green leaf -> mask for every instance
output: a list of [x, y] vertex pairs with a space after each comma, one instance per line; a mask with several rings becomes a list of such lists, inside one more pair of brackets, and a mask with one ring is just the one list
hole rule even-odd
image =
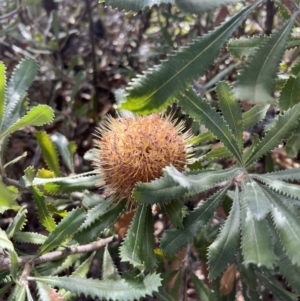
[[218, 160], [227, 158], [232, 156], [228, 149], [225, 147], [217, 147], [215, 148], [214, 148], [204, 155], [196, 159], [198, 161], [203, 161]]
[[252, 154], [249, 158], [246, 166], [248, 166], [252, 164], [275, 147], [281, 142], [281, 139], [290, 137], [299, 120], [300, 112], [300, 104], [298, 104], [291, 108], [282, 115], [280, 115], [277, 121], [273, 127], [268, 131], [262, 141], [258, 144], [256, 148]]
[[61, 173], [59, 164], [58, 157], [55, 146], [46, 132], [36, 132], [35, 135], [36, 139], [37, 139], [43, 155], [43, 157], [49, 169], [54, 172], [56, 176], [60, 176]]
[[281, 111], [287, 110], [288, 109], [292, 107], [296, 104], [300, 102], [300, 61], [298, 61], [293, 67], [291, 71], [291, 74], [289, 78], [283, 88], [280, 95], [279, 102], [279, 107]]
[[165, 232], [161, 240], [161, 247], [164, 252], [168, 254], [174, 254], [191, 241], [202, 227], [209, 222], [212, 217], [214, 212], [224, 197], [227, 191], [228, 185], [210, 197], [200, 206], [190, 213], [183, 221], [183, 229], [173, 229], [165, 231]]
[[246, 148], [243, 154], [244, 162], [247, 162], [252, 154], [256, 148], [260, 141], [258, 135], [256, 134], [253, 135], [253, 140], [251, 146], [248, 148]]
[[52, 133], [50, 137], [56, 148], [61, 156], [63, 161], [69, 170], [70, 172], [74, 173], [74, 169], [72, 155], [69, 149], [69, 143], [66, 137], [60, 133], [56, 132], [53, 135]]
[[[294, 169], [289, 169], [268, 173], [261, 175], [264, 179], [266, 178], [272, 180], [283, 180], [287, 181], [289, 180], [293, 181], [296, 180], [300, 180], [300, 168], [292, 168]], [[252, 176], [254, 176], [253, 174]]]
[[275, 260], [275, 256], [272, 250], [272, 244], [270, 236], [266, 224], [264, 220], [259, 221], [255, 219], [245, 203], [242, 207], [242, 248], [244, 259], [244, 264], [247, 265], [251, 263], [255, 264], [259, 267], [264, 266], [268, 268], [272, 268]]
[[189, 173], [184, 174], [179, 172], [175, 167], [169, 166], [164, 169], [167, 174], [172, 177], [175, 182], [182, 186], [187, 188], [190, 191], [188, 192], [199, 193], [209, 189], [213, 187], [217, 184], [221, 182], [229, 180], [242, 173], [244, 170], [240, 168], [235, 167], [224, 170], [206, 170], [194, 171], [189, 174]]
[[220, 49], [228, 39], [254, 9], [259, 5], [261, 1], [257, 1], [256, 3], [245, 8], [215, 30], [202, 37], [197, 39], [191, 44], [181, 49], [177, 52], [169, 56], [167, 60], [132, 81], [130, 88], [128, 90], [129, 94], [126, 102], [122, 104], [122, 108], [143, 114], [152, 113], [167, 107], [173, 100], [195, 80], [205, 72], [210, 64], [212, 64]]
[[0, 139], [1, 138], [23, 128], [27, 126], [39, 126], [50, 123], [53, 120], [54, 116], [53, 110], [48, 106], [46, 105], [38, 105], [34, 107], [29, 111], [28, 111], [26, 115], [20, 119], [16, 120], [16, 122], [9, 127], [5, 132], [0, 135]]
[[4, 64], [0, 60], [0, 124], [1, 124], [5, 107], [5, 99], [6, 81], [6, 69]]
[[205, 132], [200, 134], [189, 139], [189, 143], [192, 145], [201, 144], [205, 144], [217, 138], [209, 131], [207, 131]]
[[154, 235], [154, 224], [151, 207], [152, 206], [148, 206], [146, 214], [145, 226], [144, 235], [144, 239], [142, 253], [142, 259], [144, 263], [145, 267], [148, 271], [152, 271], [157, 264], [157, 260], [154, 251], [155, 246]]
[[268, 110], [270, 106], [271, 105], [258, 105], [254, 106], [249, 110], [248, 111], [243, 113], [242, 115], [243, 117], [244, 129], [246, 129], [258, 123], [264, 119]]
[[145, 236], [144, 238], [145, 230], [145, 222], [147, 210], [150, 210], [150, 207], [144, 204], [139, 206], [135, 214], [132, 222], [127, 232], [126, 236], [122, 245], [120, 249], [120, 256], [122, 261], [126, 262], [130, 262], [134, 267], [138, 267], [139, 269], [143, 269], [144, 267], [143, 245], [145, 242]]
[[221, 229], [219, 234], [212, 244], [209, 246], [208, 251], [209, 278], [211, 280], [212, 280], [219, 276], [229, 264], [237, 249], [239, 241], [240, 213], [239, 196], [239, 192], [238, 187], [236, 187], [234, 199], [231, 210], [227, 219]]
[[101, 185], [103, 181], [99, 175], [97, 175], [93, 172], [89, 172], [85, 173], [72, 176], [67, 177], [47, 178], [36, 178], [32, 181], [34, 185], [43, 185], [46, 191], [52, 194], [58, 194], [69, 193], [77, 191], [81, 191], [87, 189], [91, 189]]
[[76, 232], [79, 227], [83, 222], [85, 217], [84, 210], [80, 208], [78, 208], [68, 213], [68, 214], [65, 218], [61, 220], [59, 224], [56, 227], [49, 235], [44, 243], [42, 244], [37, 253], [39, 255], [44, 254], [56, 248], [62, 244], [66, 239], [67, 238], [73, 236]]
[[27, 209], [23, 207], [17, 214], [14, 218], [13, 220], [8, 227], [6, 231], [7, 234], [10, 239], [13, 235], [14, 237], [15, 232], [22, 230], [25, 225], [27, 221], [26, 217], [27, 211]]
[[285, 288], [283, 288], [281, 283], [268, 271], [264, 269], [264, 273], [256, 273], [258, 280], [260, 280], [275, 296], [279, 298], [279, 300], [290, 301], [297, 301], [298, 299], [296, 295], [291, 293]]
[[18, 285], [17, 284], [11, 294], [7, 300], [8, 301], [25, 301], [26, 293], [26, 286], [22, 285], [23, 286]]
[[300, 266], [300, 255], [299, 251], [300, 247], [300, 229], [299, 218], [294, 211], [289, 210], [286, 206], [282, 204], [282, 201], [279, 195], [275, 193], [266, 187], [262, 187], [266, 195], [273, 204], [272, 213], [273, 222], [281, 241], [284, 248], [292, 263]]
[[[290, 139], [287, 141], [286, 146], [286, 152], [288, 156], [288, 157], [292, 158], [296, 158], [300, 150], [300, 134], [297, 133], [297, 134], [292, 135]], [[296, 131], [298, 132], [297, 129]]]
[[253, 217], [257, 220], [261, 220], [266, 217], [266, 215], [270, 212], [271, 208], [271, 205], [268, 199], [265, 195], [263, 191], [261, 189], [259, 184], [251, 179], [249, 179], [251, 180], [244, 185], [243, 184], [243, 189], [242, 200], [250, 211]]
[[14, 251], [14, 247], [12, 243], [9, 239], [5, 231], [3, 231], [0, 227], [0, 244], [2, 249], [5, 249], [9, 251]]
[[110, 255], [108, 251], [108, 247], [106, 246], [103, 257], [102, 268], [102, 279], [105, 280], [117, 280], [121, 279], [121, 278], [118, 272]]
[[177, 0], [176, 3], [178, 7], [187, 12], [198, 14], [207, 11], [212, 10], [219, 7], [220, 6], [225, 5], [236, 2], [240, 2], [240, 0], [213, 0], [215, 1], [204, 0], [198, 1], [200, 0]]
[[237, 141], [240, 151], [242, 151], [243, 145], [243, 123], [242, 112], [238, 102], [234, 97], [228, 84], [224, 82], [219, 82], [216, 87], [216, 91], [218, 96], [219, 106], [222, 112], [224, 118]]
[[165, 205], [165, 207], [164, 207], [171, 220], [172, 224], [176, 227], [182, 228], [182, 223], [184, 215], [184, 207], [182, 201], [178, 200]]
[[39, 297], [39, 300], [44, 301], [53, 301], [53, 298], [50, 297], [50, 291], [51, 287], [48, 285], [44, 283], [40, 282], [36, 282], [37, 293]]
[[195, 289], [201, 301], [214, 301], [216, 300], [216, 296], [215, 295], [194, 273], [191, 273], [191, 279], [195, 287]]
[[154, 180], [148, 183], [138, 182], [133, 192], [133, 197], [137, 200], [143, 203], [148, 204], [159, 204], [168, 203], [172, 201], [181, 198], [186, 192], [187, 194], [187, 189], [179, 185], [173, 181], [171, 177], [165, 175], [164, 177]]
[[19, 24], [19, 22], [21, 21], [17, 20], [16, 21], [10, 24], [4, 28], [0, 30], [0, 37], [3, 37], [8, 33], [16, 29], [16, 28]]
[[20, 156], [16, 157], [12, 160], [6, 163], [3, 167], [3, 169], [5, 169], [10, 165], [15, 163], [19, 161], [23, 158], [27, 156], [27, 152], [25, 152]]
[[41, 234], [32, 232], [16, 232], [13, 237], [13, 240], [20, 243], [26, 243], [39, 244], [43, 244], [47, 238], [48, 237]]
[[114, 280], [100, 280], [88, 279], [72, 277], [29, 277], [29, 280], [41, 281], [50, 285], [59, 287], [75, 293], [78, 295], [82, 294], [94, 298], [113, 300], [126, 301], [128, 300], [139, 299], [148, 295], [152, 295], [153, 292], [158, 290], [158, 288], [161, 284], [160, 278], [158, 274], [149, 274], [141, 281], [126, 281], [123, 279], [112, 281]]
[[217, 137], [232, 154], [241, 164], [242, 160], [242, 155], [236, 140], [233, 136], [227, 124], [222, 116], [213, 108], [204, 100], [200, 97], [191, 89], [184, 92], [184, 94], [180, 97], [179, 104], [187, 114], [189, 114], [194, 120], [202, 123]]
[[276, 32], [266, 39], [266, 40], [257, 50], [253, 56], [249, 59], [248, 63], [241, 72], [237, 79], [234, 91], [236, 97], [242, 100], [246, 100], [253, 103], [273, 103], [274, 99], [271, 95], [272, 89], [275, 83], [275, 76], [284, 50], [294, 23], [295, 18], [293, 17], [288, 21]]
[[76, 233], [74, 237], [77, 241], [81, 242], [86, 243], [90, 242], [94, 240], [107, 228], [114, 224], [116, 220], [117, 220], [124, 210], [125, 208], [125, 203], [126, 202], [122, 201], [112, 207], [99, 217], [91, 226], [80, 231]]
[[0, 214], [1, 214], [5, 211], [10, 209], [16, 211], [20, 209], [20, 207], [16, 201], [14, 199], [12, 195], [7, 188], [1, 181], [0, 183], [0, 192], [1, 190], [0, 197]]
[[271, 180], [263, 175], [253, 175], [252, 174], [253, 178], [257, 179], [265, 184], [273, 190], [277, 192], [292, 198], [298, 199], [299, 201], [300, 197], [300, 186], [298, 185], [286, 183], [286, 182], [274, 179]]
[[155, 5], [166, 4], [171, 3], [169, 4], [174, 4], [174, 0], [124, 0], [106, 0], [105, 3], [108, 6], [112, 6], [112, 8], [118, 8], [118, 10], [134, 11], [137, 12], [141, 10], [145, 10], [148, 7], [152, 8], [151, 7]]
[[23, 100], [26, 92], [29, 87], [33, 81], [37, 73], [38, 67], [36, 61], [30, 58], [21, 61], [15, 68], [7, 86], [4, 114], [0, 126], [0, 133], [3, 133], [5, 131], [18, 120], [20, 119], [20, 110], [23, 104]]

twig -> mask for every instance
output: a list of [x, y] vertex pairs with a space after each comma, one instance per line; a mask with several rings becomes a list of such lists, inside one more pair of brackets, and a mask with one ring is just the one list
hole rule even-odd
[[[55, 251], [48, 253], [36, 258], [36, 255], [24, 256], [19, 257], [19, 266], [24, 266], [28, 263], [31, 263], [35, 265], [39, 265], [47, 262], [55, 260], [74, 254], [82, 253], [86, 253], [98, 250], [104, 247], [117, 239], [119, 237], [116, 235], [94, 242], [88, 244], [70, 248], [63, 250]], [[10, 265], [10, 259], [6, 257], [4, 258], [0, 257], [0, 271], [2, 270], [9, 269]]]

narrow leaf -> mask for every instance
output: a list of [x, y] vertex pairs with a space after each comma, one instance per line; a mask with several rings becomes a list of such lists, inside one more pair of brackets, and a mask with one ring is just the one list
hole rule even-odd
[[149, 204], [164, 203], [168, 203], [172, 201], [181, 198], [186, 192], [187, 194], [187, 189], [183, 187], [178, 185], [170, 176], [164, 176], [164, 177], [154, 180], [148, 183], [138, 182], [133, 192], [133, 197], [142, 203]]
[[88, 279], [72, 277], [29, 277], [29, 280], [40, 281], [48, 284], [52, 286], [56, 286], [67, 290], [75, 293], [78, 295], [82, 294], [86, 296], [90, 296], [93, 298], [112, 300], [126, 301], [128, 300], [139, 299], [148, 295], [152, 295], [153, 292], [158, 290], [158, 287], [162, 284], [159, 275], [155, 274], [149, 274], [141, 281], [126, 281], [123, 279], [113, 281], [111, 280], [100, 280]]
[[13, 220], [8, 227], [6, 231], [7, 234], [10, 239], [13, 235], [14, 237], [15, 232], [22, 230], [25, 225], [27, 221], [26, 217], [27, 211], [27, 209], [23, 207], [17, 214], [14, 218]]
[[0, 214], [1, 214], [5, 211], [10, 209], [15, 211], [20, 209], [20, 207], [16, 201], [14, 199], [12, 195], [5, 185], [1, 182], [0, 183], [0, 192], [1, 190], [0, 197]]
[[242, 161], [242, 155], [238, 145], [229, 128], [223, 117], [213, 108], [204, 100], [200, 97], [191, 89], [187, 91], [180, 97], [179, 104], [187, 114], [188, 114], [197, 121], [201, 121], [205, 125], [224, 145], [241, 164]]
[[222, 112], [224, 118], [237, 141], [240, 151], [242, 150], [243, 144], [243, 123], [242, 112], [238, 102], [234, 97], [228, 84], [224, 82], [219, 82], [217, 85], [216, 90], [218, 97], [219, 102], [219, 106]]
[[273, 127], [269, 130], [261, 142], [257, 146], [255, 150], [250, 157], [247, 162], [247, 166], [248, 166], [255, 162], [264, 155], [270, 151], [280, 143], [281, 139], [290, 137], [299, 120], [300, 112], [300, 104], [297, 104], [292, 108], [287, 111], [282, 115], [280, 115], [277, 121]]
[[147, 205], [144, 204], [139, 206], [135, 214], [132, 222], [129, 229], [127, 230], [127, 234], [123, 243], [120, 249], [120, 256], [122, 261], [126, 261], [131, 263], [134, 267], [143, 268], [144, 264], [142, 256], [144, 239], [146, 213], [149, 209]]
[[275, 83], [275, 75], [291, 31], [295, 20], [295, 18], [293, 17], [285, 23], [279, 30], [266, 39], [262, 46], [259, 47], [255, 53], [249, 60], [246, 66], [238, 76], [234, 91], [236, 97], [242, 100], [246, 100], [253, 103], [273, 103], [274, 99], [271, 95], [272, 89]]
[[255, 219], [245, 204], [242, 208], [243, 216], [242, 221], [242, 248], [244, 259], [244, 264], [247, 265], [251, 263], [255, 264], [259, 267], [264, 266], [268, 268], [272, 268], [275, 260], [275, 256], [272, 250], [272, 245], [270, 235], [264, 220], [259, 221]]
[[43, 244], [47, 238], [47, 236], [42, 235], [42, 234], [30, 232], [16, 232], [13, 237], [13, 240], [20, 243], [26, 243], [39, 244]]
[[231, 154], [226, 147], [217, 147], [215, 148], [214, 148], [204, 155], [199, 158], [196, 159], [196, 161], [207, 161], [224, 159], [232, 156]]
[[199, 193], [204, 191], [213, 187], [218, 183], [229, 180], [242, 173], [243, 173], [243, 169], [234, 167], [235, 168], [231, 168], [224, 170], [209, 170], [197, 171], [185, 174], [181, 173], [173, 166], [165, 167], [165, 172], [176, 182], [180, 185], [187, 188], [191, 192], [195, 193]]
[[131, 86], [128, 90], [129, 94], [125, 103], [121, 107], [128, 110], [145, 114], [157, 111], [167, 107], [173, 100], [177, 96], [184, 90], [206, 70], [209, 65], [213, 63], [214, 58], [218, 54], [220, 49], [228, 39], [254, 9], [259, 5], [261, 1], [257, 1], [256, 3], [245, 8], [219, 27], [214, 31], [202, 37], [197, 39], [191, 44], [183, 48], [173, 55], [170, 55], [166, 61], [150, 70], [141, 76], [132, 81]]
[[184, 212], [184, 207], [182, 201], [178, 200], [165, 205], [165, 209], [171, 220], [172, 224], [176, 227], [182, 228], [182, 224]]
[[194, 285], [199, 298], [200, 298], [201, 301], [213, 301], [217, 300], [215, 295], [194, 273], [191, 273], [191, 279]]
[[264, 119], [268, 110], [270, 106], [271, 105], [256, 105], [246, 112], [245, 111], [242, 115], [243, 117], [244, 129], [246, 129], [258, 123]]
[[281, 240], [283, 246], [292, 263], [300, 266], [300, 255], [299, 251], [300, 247], [300, 228], [299, 219], [295, 212], [290, 210], [284, 205], [282, 203], [280, 196], [272, 191], [266, 187], [263, 187], [264, 192], [269, 199], [273, 203], [272, 214], [273, 222], [276, 229]]
[[292, 158], [296, 158], [300, 150], [300, 133], [299, 135], [297, 130], [296, 129], [297, 134], [292, 135], [290, 139], [287, 141], [286, 146], [286, 152], [288, 156], [288, 157]]
[[234, 199], [231, 210], [227, 219], [219, 234], [212, 244], [209, 246], [208, 251], [209, 278], [211, 280], [212, 280], [219, 276], [229, 264], [237, 249], [239, 241], [240, 214], [239, 196], [239, 192], [238, 187], [236, 187]]
[[33, 107], [25, 116], [19, 119], [13, 124], [3, 133], [0, 135], [0, 139], [1, 138], [23, 128], [27, 126], [41, 126], [45, 124], [48, 124], [53, 120], [54, 116], [53, 110], [48, 106], [46, 105], [38, 105], [34, 107]]
[[266, 215], [270, 212], [271, 208], [271, 205], [268, 199], [265, 195], [263, 191], [261, 189], [259, 184], [254, 181], [250, 179], [251, 180], [244, 185], [243, 184], [243, 189], [242, 200], [250, 211], [253, 217], [257, 220], [261, 220], [266, 217]]
[[105, 280], [117, 280], [121, 279], [121, 278], [118, 272], [110, 255], [108, 251], [108, 250], [107, 246], [106, 246], [103, 257], [102, 270], [102, 279]]
[[125, 0], [127, 1], [121, 0], [106, 0], [105, 3], [108, 6], [112, 6], [112, 8], [118, 8], [118, 10], [134, 11], [137, 12], [141, 10], [145, 10], [148, 7], [152, 8], [151, 7], [155, 5], [166, 4], [171, 3], [169, 4], [174, 4], [175, 0], [150, 0], [152, 1], [146, 0]]
[[6, 69], [4, 64], [0, 60], [0, 124], [1, 124], [5, 107], [5, 99], [6, 81]]
[[279, 102], [279, 107], [281, 111], [287, 110], [288, 109], [292, 107], [296, 104], [300, 102], [300, 61], [298, 61], [292, 69], [291, 74], [289, 78], [283, 88], [280, 95]]
[[173, 229], [165, 231], [165, 232], [161, 240], [161, 247], [165, 253], [174, 254], [191, 241], [202, 227], [209, 222], [212, 217], [214, 212], [220, 203], [223, 199], [227, 191], [228, 185], [209, 198], [204, 202], [204, 203], [189, 214], [184, 220], [182, 229]]
[[83, 209], [77, 208], [72, 211], [63, 219], [61, 221], [52, 232], [51, 232], [46, 240], [39, 249], [37, 253], [38, 255], [45, 254], [45, 253], [50, 251], [59, 246], [64, 242], [66, 238], [70, 237], [75, 234], [77, 230], [84, 220], [85, 216], [84, 211]]
[[291, 181], [298, 180], [299, 182], [300, 178], [300, 168], [292, 168], [294, 169], [289, 169], [268, 173], [261, 175], [264, 179], [267, 178], [271, 180], [284, 180], [286, 181], [291, 180]]
[[36, 131], [35, 136], [37, 139], [43, 155], [43, 157], [49, 169], [54, 172], [56, 176], [58, 176], [62, 173], [60, 173], [60, 168], [59, 164], [58, 157], [55, 146], [46, 132], [37, 132]]

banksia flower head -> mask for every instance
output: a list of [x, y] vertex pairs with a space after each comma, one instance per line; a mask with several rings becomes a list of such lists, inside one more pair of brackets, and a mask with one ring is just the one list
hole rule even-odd
[[[192, 145], [187, 142], [193, 135], [188, 131], [183, 134], [184, 123], [180, 122], [176, 125], [171, 120], [171, 116], [162, 116], [157, 114], [140, 117], [125, 117], [116, 119], [109, 117], [103, 122], [97, 130], [96, 139], [93, 140], [96, 147], [93, 152], [93, 164], [96, 170], [101, 176], [106, 186], [114, 191], [118, 196], [119, 201], [125, 197], [132, 205], [134, 202], [132, 192], [137, 182], [149, 182], [162, 176], [164, 166], [172, 165], [182, 172], [188, 162], [192, 152]], [[102, 186], [101, 182], [98, 186]]]

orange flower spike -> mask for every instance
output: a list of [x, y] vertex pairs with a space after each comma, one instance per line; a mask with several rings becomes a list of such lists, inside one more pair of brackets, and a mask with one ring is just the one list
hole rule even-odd
[[[118, 194], [119, 200], [124, 198], [133, 204], [132, 192], [137, 182], [149, 182], [163, 175], [163, 168], [169, 165], [176, 167], [179, 171], [183, 171], [188, 162], [193, 150], [192, 145], [188, 142], [192, 135], [189, 131], [183, 133], [184, 123], [180, 121], [178, 125], [171, 121], [171, 116], [161, 116], [156, 114], [136, 118], [127, 117], [116, 119], [109, 117], [103, 122], [97, 130], [97, 134], [94, 143], [96, 147], [93, 152], [94, 156], [93, 165], [107, 186]], [[103, 187], [103, 181], [98, 185]]]

